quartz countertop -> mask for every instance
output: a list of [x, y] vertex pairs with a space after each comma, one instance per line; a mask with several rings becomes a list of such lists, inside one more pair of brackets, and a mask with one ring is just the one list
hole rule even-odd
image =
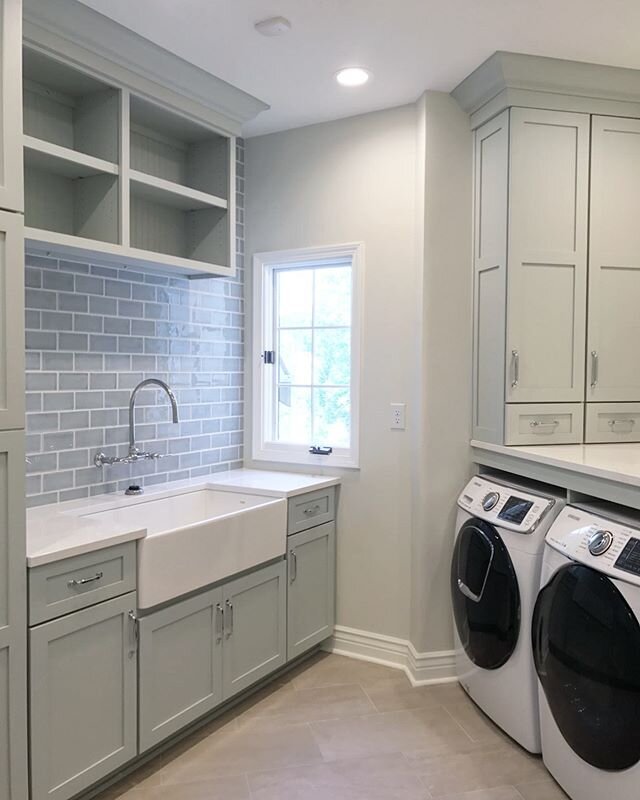
[[471, 447], [477, 449], [557, 468], [566, 469], [589, 476], [632, 486], [640, 487], [640, 443], [524, 446], [506, 446], [471, 440]]
[[158, 499], [201, 489], [213, 489], [272, 497], [287, 498], [340, 484], [340, 479], [335, 477], [248, 469], [239, 469], [195, 479], [173, 482], [147, 488], [142, 496], [126, 496], [122, 493], [104, 495], [33, 508], [27, 511], [27, 566], [34, 567], [141, 538], [146, 535], [146, 529], [133, 525], [106, 523], [88, 515], [108, 510], [120, 509], [151, 499]]

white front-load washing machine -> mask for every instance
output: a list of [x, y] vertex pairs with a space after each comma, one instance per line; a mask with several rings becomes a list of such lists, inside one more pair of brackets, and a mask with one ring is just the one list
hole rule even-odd
[[451, 591], [453, 608], [457, 674], [460, 684], [479, 707], [510, 736], [530, 752], [540, 753], [540, 737], [536, 678], [532, 661], [530, 624], [539, 585], [545, 534], [564, 503], [564, 494], [546, 488], [543, 495], [535, 484], [516, 478], [512, 481], [479, 476], [471, 479], [458, 498], [457, 532], [451, 568]]
[[539, 681], [543, 759], [549, 771], [573, 800], [639, 800], [640, 789], [640, 521], [603, 516], [589, 508], [566, 506], [548, 532], [541, 579], [541, 590], [535, 605], [532, 633], [534, 661]]

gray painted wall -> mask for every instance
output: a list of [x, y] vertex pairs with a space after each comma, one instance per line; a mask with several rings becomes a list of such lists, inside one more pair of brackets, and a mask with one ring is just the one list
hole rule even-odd
[[[132, 481], [147, 485], [198, 476], [242, 466], [243, 451], [244, 315], [244, 145], [239, 141], [237, 153], [237, 194], [238, 208], [237, 255], [238, 269], [236, 279], [216, 278], [192, 281], [177, 277], [27, 255], [26, 282], [27, 489], [28, 505], [32, 506], [120, 490]], [[143, 378], [160, 377], [175, 389], [179, 406], [180, 424], [171, 424], [166, 396], [158, 390], [144, 390], [138, 397], [136, 420], [139, 447], [166, 455], [162, 460], [97, 469], [91, 462], [98, 449], [110, 455], [125, 455], [128, 450], [128, 404], [131, 389]]]
[[449, 583], [450, 563], [455, 527], [457, 497], [471, 470], [469, 447], [471, 415], [472, 267], [472, 137], [468, 117], [448, 94], [427, 91], [418, 103], [419, 166], [421, 187], [418, 212], [423, 222], [419, 240], [420, 284], [417, 294], [420, 327], [416, 334], [420, 344], [416, 369], [416, 398], [422, 413], [413, 456], [414, 504], [411, 573], [412, 596], [411, 641], [418, 652], [447, 652], [453, 645], [453, 624], [451, 620]]
[[[361, 390], [361, 469], [344, 471], [340, 501], [337, 544], [337, 620], [340, 625], [406, 639], [410, 630], [411, 486], [411, 442], [415, 434], [418, 409], [410, 403], [415, 376], [417, 264], [416, 255], [416, 106], [403, 107], [247, 140], [247, 261], [253, 252], [360, 241], [365, 243], [364, 303]], [[389, 425], [389, 403], [407, 401], [407, 431], [391, 431]]]

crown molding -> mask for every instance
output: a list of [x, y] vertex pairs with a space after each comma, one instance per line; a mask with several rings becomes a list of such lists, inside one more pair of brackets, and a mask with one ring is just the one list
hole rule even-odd
[[512, 105], [591, 113], [620, 114], [632, 116], [640, 116], [640, 70], [499, 51], [491, 56], [456, 87], [450, 94], [472, 118], [472, 127], [476, 127]]
[[72, 0], [24, 0], [24, 39], [27, 44], [76, 64], [151, 98], [156, 97], [182, 111], [207, 120], [217, 127], [235, 135], [240, 134], [241, 125], [269, 107], [267, 104], [183, 59], [83, 4]]

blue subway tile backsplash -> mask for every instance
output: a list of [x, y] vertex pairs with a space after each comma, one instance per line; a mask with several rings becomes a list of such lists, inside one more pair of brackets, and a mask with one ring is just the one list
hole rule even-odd
[[[233, 279], [215, 278], [190, 281], [182, 277], [95, 265], [26, 253], [26, 274], [27, 504], [33, 506], [122, 490], [133, 481], [150, 485], [241, 467], [243, 455], [244, 401], [244, 281], [243, 180], [238, 177], [237, 276]], [[128, 406], [131, 388], [147, 377], [158, 377], [170, 383], [178, 399], [180, 423], [172, 425], [164, 393], [147, 388], [137, 396], [136, 425], [139, 447], [164, 454], [164, 458], [139, 464], [96, 468], [92, 460], [99, 449], [110, 455], [126, 455], [128, 448]], [[237, 153], [241, 176], [244, 148], [239, 141]]]

